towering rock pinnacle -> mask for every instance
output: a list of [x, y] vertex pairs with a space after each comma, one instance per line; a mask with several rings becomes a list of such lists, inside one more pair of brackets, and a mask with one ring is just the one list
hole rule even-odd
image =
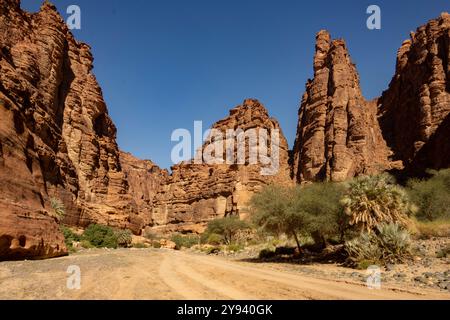
[[411, 38], [403, 43], [398, 52], [396, 72], [387, 91], [385, 91], [379, 100], [381, 121], [384, 137], [394, 152], [397, 159], [403, 161], [408, 171], [415, 174], [423, 172], [427, 168], [445, 168], [450, 166], [450, 141], [449, 137], [450, 129], [450, 17], [449, 13], [443, 13], [439, 18], [429, 21], [426, 25], [419, 27], [415, 33], [411, 33]]
[[[235, 141], [234, 149], [230, 148], [236, 160], [237, 146], [236, 137], [226, 136], [226, 131], [240, 129], [247, 133], [249, 129], [254, 129], [256, 133], [265, 128], [270, 142], [274, 130], [279, 130], [279, 168], [270, 175], [262, 175], [261, 170], [265, 165], [260, 162], [252, 164], [249, 158], [250, 150], [248, 140], [245, 149], [245, 164], [208, 164], [182, 163], [172, 167], [172, 174], [168, 179], [166, 184], [156, 196], [153, 205], [153, 222], [152, 229], [161, 232], [181, 231], [186, 232], [202, 232], [207, 222], [214, 218], [235, 215], [245, 217], [247, 204], [251, 196], [263, 186], [270, 183], [291, 184], [290, 173], [288, 162], [288, 149], [287, 142], [281, 131], [279, 124], [275, 119], [269, 117], [267, 110], [256, 100], [248, 99], [241, 105], [231, 110], [229, 117], [219, 121], [211, 127], [223, 133], [223, 140], [207, 141], [202, 148], [202, 152], [216, 143], [223, 143], [223, 159], [227, 158], [224, 151], [231, 140]], [[273, 155], [272, 150], [276, 146], [269, 142], [268, 152]], [[259, 139], [257, 144], [252, 147], [258, 149], [262, 147]]]
[[314, 59], [314, 79], [308, 81], [299, 111], [299, 119], [296, 139], [293, 151], [293, 174], [297, 182], [325, 180], [334, 181], [341, 181], [360, 174], [370, 174], [382, 171], [390, 166], [388, 159], [389, 153], [381, 134], [376, 115], [377, 107], [375, 103], [366, 101], [361, 94], [358, 74], [354, 65], [351, 61], [345, 42], [341, 40], [332, 40], [327, 31], [320, 31], [316, 38], [316, 51]]

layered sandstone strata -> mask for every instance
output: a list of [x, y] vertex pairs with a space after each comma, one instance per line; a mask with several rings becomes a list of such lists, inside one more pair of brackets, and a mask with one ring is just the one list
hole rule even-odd
[[293, 175], [297, 182], [326, 180], [331, 181], [342, 181], [357, 175], [378, 173], [391, 167], [389, 160], [390, 153], [383, 139], [377, 119], [377, 104], [373, 101], [367, 101], [363, 98], [360, 87], [358, 74], [355, 67], [350, 58], [345, 42], [341, 40], [332, 40], [328, 31], [321, 31], [317, 34], [316, 43], [316, 51], [314, 59], [314, 79], [308, 81], [299, 111], [299, 116], [297, 134], [293, 151]]
[[[214, 157], [213, 162], [197, 164], [192, 161], [175, 165], [172, 169], [172, 173], [163, 189], [156, 196], [153, 205], [153, 225], [151, 229], [162, 232], [178, 231], [183, 232], [201, 232], [208, 221], [215, 218], [233, 215], [244, 217], [247, 212], [246, 207], [251, 196], [263, 186], [270, 183], [291, 184], [290, 173], [288, 162], [288, 145], [277, 121], [269, 116], [267, 110], [256, 100], [248, 100], [231, 110], [229, 116], [213, 125], [212, 129], [222, 133], [222, 138], [211, 135], [201, 149], [202, 160], [206, 161], [205, 156], [212, 150], [219, 150], [211, 153]], [[251, 155], [250, 149], [256, 154], [267, 146], [268, 153], [262, 152], [275, 160], [278, 167], [274, 170], [269, 170], [272, 166], [261, 157], [255, 162]], [[259, 131], [267, 133], [267, 139], [258, 139], [256, 143], [252, 143], [250, 136], [253, 131], [259, 137]], [[243, 154], [239, 152], [245, 149], [239, 149], [239, 132], [244, 132], [247, 136], [245, 144], [240, 144], [246, 148]], [[271, 139], [278, 133], [279, 137], [278, 141]], [[278, 151], [278, 161], [272, 156]], [[237, 133], [232, 136], [231, 131]]]
[[428, 168], [438, 169], [450, 166], [450, 66], [450, 17], [449, 13], [443, 13], [439, 18], [429, 21], [426, 25], [419, 27], [415, 33], [411, 33], [410, 39], [405, 41], [398, 52], [396, 71], [388, 89], [383, 94], [379, 100], [381, 121], [384, 137], [394, 152], [397, 159], [403, 161], [409, 174], [419, 174]]

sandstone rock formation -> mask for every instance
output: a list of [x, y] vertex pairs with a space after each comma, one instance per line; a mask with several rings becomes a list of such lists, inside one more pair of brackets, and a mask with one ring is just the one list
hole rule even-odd
[[165, 170], [161, 169], [150, 160], [142, 160], [135, 157], [131, 153], [120, 152], [120, 161], [122, 169], [129, 186], [128, 192], [133, 198], [137, 211], [143, 218], [143, 225], [148, 225], [152, 224], [152, 204], [156, 195], [163, 187], [168, 179], [169, 173]]
[[84, 226], [94, 222], [140, 231], [144, 220], [135, 213], [135, 206], [128, 192], [128, 185], [120, 165], [118, 148], [115, 140], [116, 129], [108, 115], [101, 91], [92, 72], [93, 58], [87, 45], [76, 41], [52, 4], [44, 3], [38, 13], [30, 14], [20, 10], [20, 0], [0, 0], [0, 177], [0, 257], [49, 257], [66, 253], [62, 237], [51, 214], [49, 199], [53, 197], [63, 200], [66, 208], [66, 223]]
[[377, 120], [377, 106], [375, 102], [366, 101], [361, 94], [358, 74], [354, 65], [351, 61], [345, 42], [341, 40], [332, 40], [328, 32], [322, 30], [317, 34], [316, 43], [316, 51], [314, 59], [314, 79], [308, 81], [299, 112], [299, 119], [296, 139], [293, 151], [293, 176], [297, 182], [326, 180], [331, 181], [342, 181], [360, 174], [373, 174], [388, 169], [391, 165], [388, 160], [390, 153], [383, 139]]
[[[229, 117], [217, 122], [212, 128], [223, 134], [223, 139], [210, 137], [203, 146], [200, 154], [204, 157], [207, 150], [219, 146], [217, 158], [226, 159], [227, 149], [235, 162], [194, 164], [193, 161], [176, 165], [172, 168], [172, 173], [163, 189], [156, 196], [153, 205], [153, 225], [151, 230], [159, 232], [202, 232], [207, 222], [212, 219], [232, 215], [238, 215], [245, 218], [247, 203], [253, 193], [260, 189], [263, 185], [271, 183], [291, 184], [290, 171], [288, 163], [288, 146], [277, 121], [269, 116], [267, 110], [256, 100], [245, 100], [243, 104], [231, 110]], [[263, 146], [261, 141], [268, 141], [269, 156], [273, 155], [272, 150], [279, 149], [279, 169], [266, 175], [262, 174], [262, 168], [267, 167], [259, 159], [257, 164], [250, 157], [250, 146], [260, 151]], [[253, 129], [259, 134], [261, 129], [265, 129], [268, 135], [267, 139], [258, 139], [257, 144], [250, 143], [250, 139], [246, 139], [245, 152], [239, 163], [238, 158], [238, 140], [236, 135], [226, 135], [227, 130], [238, 130], [248, 133]], [[278, 149], [276, 143], [271, 143], [272, 135], [279, 129], [279, 136]]]
[[416, 32], [411, 34], [411, 38], [405, 41], [398, 52], [396, 71], [388, 89], [379, 100], [380, 108], [380, 120], [384, 137], [394, 152], [396, 159], [403, 161], [409, 174], [420, 174], [426, 168], [440, 169], [450, 166], [450, 69], [450, 17], [449, 13], [444, 13], [438, 18], [430, 21], [425, 25], [418, 28]]

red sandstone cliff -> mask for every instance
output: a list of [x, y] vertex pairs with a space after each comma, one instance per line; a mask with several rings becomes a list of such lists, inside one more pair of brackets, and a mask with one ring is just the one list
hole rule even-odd
[[48, 257], [64, 254], [66, 250], [62, 236], [51, 214], [49, 199], [53, 197], [63, 200], [66, 208], [66, 223], [84, 226], [94, 222], [140, 231], [143, 221], [135, 212], [128, 190], [128, 185], [119, 160], [119, 152], [116, 142], [116, 129], [108, 115], [102, 92], [92, 72], [93, 58], [87, 45], [76, 41], [52, 4], [44, 3], [38, 13], [32, 14], [21, 11], [19, 0], [0, 0], [0, 231], [0, 257]]
[[360, 174], [374, 174], [390, 168], [389, 157], [390, 153], [383, 139], [377, 119], [377, 107], [375, 103], [367, 101], [363, 98], [360, 87], [358, 74], [355, 66], [351, 61], [345, 42], [341, 40], [332, 40], [328, 32], [322, 31], [317, 34], [316, 43], [316, 51], [314, 59], [314, 79], [308, 81], [299, 111], [298, 129], [294, 147], [293, 172], [294, 178], [298, 182], [327, 180], [332, 181], [342, 181]]

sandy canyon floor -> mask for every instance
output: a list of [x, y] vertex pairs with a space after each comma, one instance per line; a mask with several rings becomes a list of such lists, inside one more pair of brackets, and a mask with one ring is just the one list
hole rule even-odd
[[[382, 286], [381, 290], [368, 289], [364, 282], [345, 279], [315, 276], [314, 272], [307, 274], [298, 271], [294, 266], [285, 264], [253, 263], [187, 252], [151, 249], [136, 249], [102, 250], [95, 249], [56, 259], [39, 261], [0, 262], [0, 299], [202, 299], [206, 300], [221, 299], [293, 299], [297, 300], [310, 299], [450, 299], [450, 293], [441, 292], [437, 290], [394, 286]], [[67, 272], [67, 268], [72, 265], [79, 266], [81, 273], [81, 287], [77, 290], [67, 288], [67, 279], [71, 276]], [[308, 268], [332, 275], [334, 266], [315, 265]]]

